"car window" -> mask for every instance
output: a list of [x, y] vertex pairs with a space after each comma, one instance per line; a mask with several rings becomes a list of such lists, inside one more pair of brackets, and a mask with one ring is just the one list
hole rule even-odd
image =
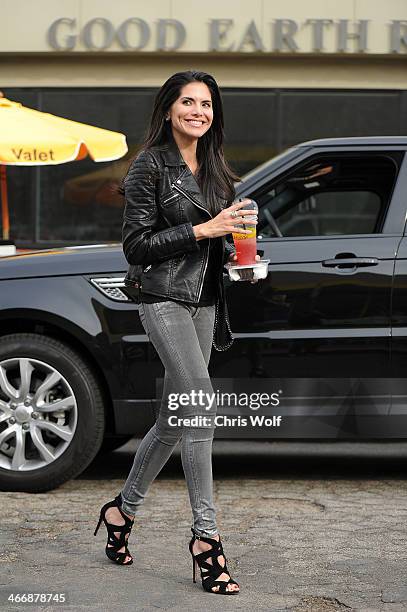
[[252, 196], [259, 204], [259, 217], [257, 231], [264, 237], [276, 235], [273, 226], [275, 221], [283, 236], [320, 236], [375, 233], [379, 232], [392, 194], [398, 171], [398, 158], [386, 155], [362, 155], [352, 155], [320, 156], [300, 165], [283, 178], [277, 179]]

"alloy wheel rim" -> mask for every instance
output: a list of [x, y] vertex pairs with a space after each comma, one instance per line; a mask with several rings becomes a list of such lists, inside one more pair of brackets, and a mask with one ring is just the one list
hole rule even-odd
[[66, 378], [54, 367], [40, 360], [27, 357], [16, 357], [0, 361], [0, 468], [12, 471], [29, 471], [45, 467], [53, 462], [64, 453], [72, 441], [76, 429], [78, 417], [78, 408], [74, 393]]

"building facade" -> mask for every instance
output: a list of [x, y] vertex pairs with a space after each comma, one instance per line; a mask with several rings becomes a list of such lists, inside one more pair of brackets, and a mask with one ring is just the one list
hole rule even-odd
[[7, 167], [11, 236], [19, 248], [120, 241], [123, 201], [113, 190], [142, 142], [157, 88], [174, 72], [194, 68], [212, 73], [220, 86], [224, 103], [226, 136], [225, 151], [230, 164], [241, 175], [295, 143], [320, 137], [407, 134], [407, 1], [389, 0], [384, 4], [369, 0], [273, 0], [209, 0], [203, 4], [190, 0], [152, 0], [149, 4], [138, 0], [116, 0], [115, 4], [104, 0], [36, 0], [35, 4], [20, 0], [3, 0], [0, 27], [0, 88], [6, 97], [40, 110], [127, 134], [129, 154], [117, 162], [97, 164], [89, 160], [47, 167]]

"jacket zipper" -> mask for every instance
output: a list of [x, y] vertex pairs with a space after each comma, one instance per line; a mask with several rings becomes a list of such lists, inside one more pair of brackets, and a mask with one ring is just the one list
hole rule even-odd
[[[213, 218], [210, 212], [199, 204], [195, 199], [184, 191], [184, 190], [174, 183], [170, 186], [176, 190], [189, 200], [196, 206], [202, 210], [209, 214], [210, 218]], [[209, 253], [211, 238], [208, 238], [209, 242], [207, 251], [206, 252], [205, 264], [204, 265], [203, 274], [201, 274], [200, 282], [200, 286], [198, 294], [198, 303], [202, 294], [203, 283], [208, 263], [209, 257]]]
[[175, 199], [177, 196], [178, 198], [177, 194], [172, 194], [172, 195], [165, 199], [162, 203], [163, 205], [166, 204], [173, 199]]
[[184, 190], [174, 183], [173, 182], [170, 186], [178, 191], [188, 199], [195, 205], [199, 208], [207, 213], [212, 218], [213, 218], [211, 214], [207, 209], [203, 207], [191, 196], [184, 191]]

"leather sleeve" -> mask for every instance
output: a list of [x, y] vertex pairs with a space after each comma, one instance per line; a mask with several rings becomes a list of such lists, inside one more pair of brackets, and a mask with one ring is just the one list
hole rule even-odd
[[200, 250], [190, 222], [160, 230], [156, 229], [159, 216], [156, 198], [156, 186], [159, 175], [159, 167], [153, 156], [147, 151], [142, 151], [132, 163], [124, 180], [125, 204], [122, 229], [122, 241], [124, 254], [128, 263], [145, 265], [179, 256], [186, 252]]

